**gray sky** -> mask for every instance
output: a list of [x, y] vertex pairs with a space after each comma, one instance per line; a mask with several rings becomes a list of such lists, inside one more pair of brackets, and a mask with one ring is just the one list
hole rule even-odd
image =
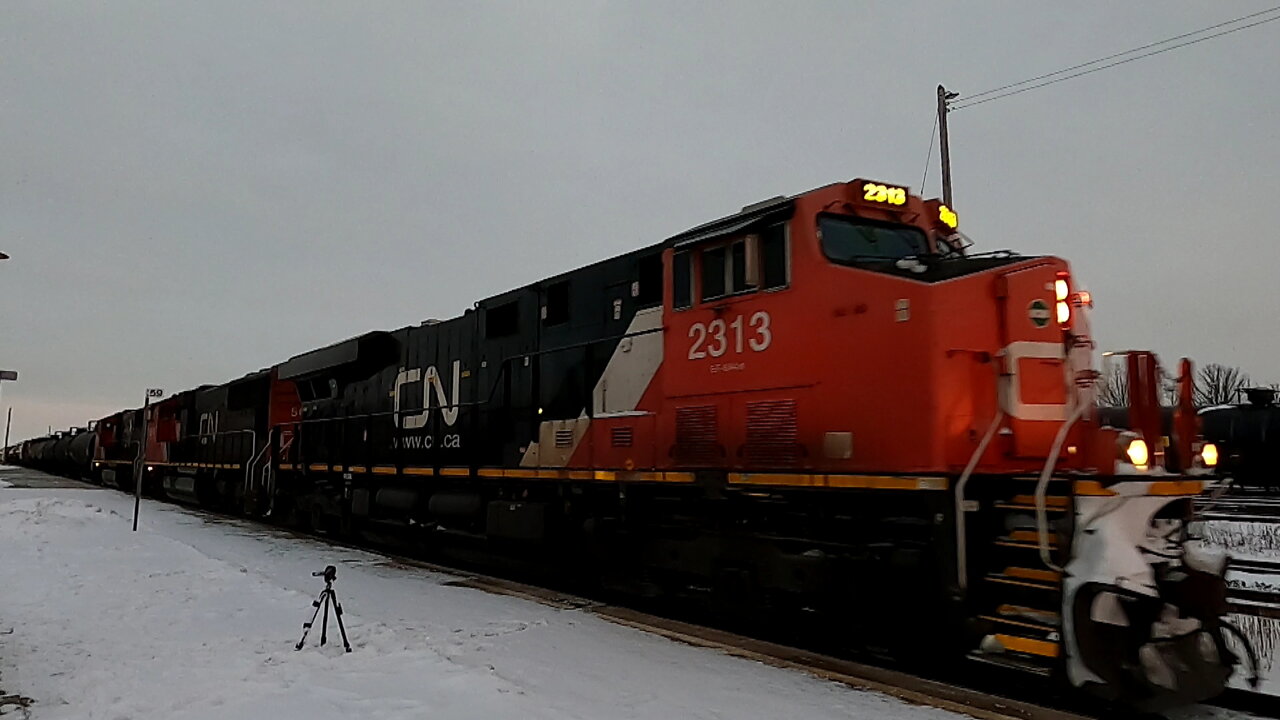
[[[1270, 3], [965, 2], [621, 3], [8, 2], [0, 7], [0, 248], [14, 257], [0, 264], [0, 365], [20, 370], [21, 382], [3, 387], [18, 439], [140, 404], [145, 386], [177, 390], [227, 379], [355, 333], [457, 314], [481, 297], [652, 242], [755, 201], [855, 176], [920, 186], [938, 82], [970, 94], [1263, 9]], [[1103, 347], [1153, 347], [1169, 366], [1180, 355], [1241, 366], [1258, 380], [1280, 381], [1277, 198], [1280, 194], [1280, 27], [1277, 22], [951, 115], [954, 173], [960, 224], [981, 248], [1064, 255], [1096, 300], [1095, 331]], [[936, 157], [925, 194], [939, 194]]]

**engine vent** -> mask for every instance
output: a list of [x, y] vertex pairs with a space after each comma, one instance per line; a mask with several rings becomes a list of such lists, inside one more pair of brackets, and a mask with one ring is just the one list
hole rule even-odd
[[717, 407], [712, 405], [677, 408], [676, 413], [676, 442], [673, 453], [677, 461], [695, 464], [712, 464], [722, 460], [724, 453], [718, 442], [718, 430]]
[[794, 399], [749, 402], [746, 406], [746, 442], [743, 453], [744, 459], [749, 467], [787, 467], [799, 464], [803, 450], [797, 441], [797, 407]]
[[574, 433], [572, 428], [556, 428], [554, 438], [556, 448], [568, 448], [572, 447], [574, 438]]
[[633, 446], [634, 434], [634, 429], [630, 426], [616, 426], [611, 429], [611, 446], [617, 448], [628, 448]]

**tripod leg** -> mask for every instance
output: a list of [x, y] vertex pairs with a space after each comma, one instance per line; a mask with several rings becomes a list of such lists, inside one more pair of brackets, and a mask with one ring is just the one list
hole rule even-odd
[[310, 629], [313, 625], [317, 615], [320, 612], [322, 594], [313, 603], [315, 610], [310, 621], [304, 623], [302, 637], [296, 645], [294, 650], [301, 650], [304, 644]]
[[321, 648], [327, 643], [327, 620], [329, 613], [330, 594], [332, 594], [331, 590], [326, 589], [323, 594], [324, 598], [324, 608], [322, 612], [322, 632], [320, 642]]
[[344, 623], [342, 618], [343, 612], [335, 592], [333, 595], [333, 602], [335, 611], [335, 615], [346, 652], [351, 652], [352, 650], [345, 631]]

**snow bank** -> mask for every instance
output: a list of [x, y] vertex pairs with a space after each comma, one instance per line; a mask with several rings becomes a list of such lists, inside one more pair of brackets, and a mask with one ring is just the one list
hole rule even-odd
[[[171, 506], [144, 502], [140, 532], [129, 532], [132, 499], [112, 491], [67, 489], [0, 490], [0, 548], [8, 576], [0, 588], [0, 673], [4, 691], [35, 698], [31, 713], [36, 720], [151, 718], [183, 720], [389, 718], [679, 718], [824, 718], [955, 719], [954, 715], [667, 640], [615, 625], [583, 611], [565, 610], [445, 584], [451, 577], [399, 566], [369, 553], [337, 549], [234, 521], [208, 519]], [[335, 632], [328, 647], [318, 648], [319, 627], [302, 653], [292, 650], [316, 593], [324, 586], [309, 574], [327, 564], [338, 565], [337, 593], [344, 604], [354, 653], [344, 654]]]

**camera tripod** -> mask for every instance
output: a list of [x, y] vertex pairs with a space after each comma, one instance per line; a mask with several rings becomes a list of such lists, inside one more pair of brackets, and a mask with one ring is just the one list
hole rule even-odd
[[322, 628], [320, 645], [324, 646], [327, 641], [327, 625], [329, 610], [331, 603], [346, 652], [351, 652], [352, 648], [348, 641], [342, 617], [343, 613], [342, 608], [331, 585], [336, 578], [336, 567], [331, 565], [321, 572], [312, 572], [313, 577], [323, 577], [325, 581], [325, 587], [313, 602], [314, 611], [311, 620], [303, 624], [303, 633], [294, 650], [301, 650], [317, 616], [322, 614]]

